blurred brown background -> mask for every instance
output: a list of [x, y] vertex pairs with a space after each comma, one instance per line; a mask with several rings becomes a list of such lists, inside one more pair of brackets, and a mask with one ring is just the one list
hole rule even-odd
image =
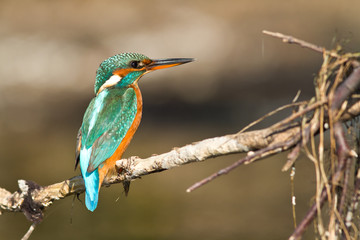
[[[0, 5], [0, 186], [15, 192], [18, 179], [32, 180], [42, 185], [48, 185], [79, 174], [79, 170], [73, 172], [75, 138], [87, 105], [92, 97], [95, 72], [100, 62], [112, 55], [123, 52], [139, 52], [153, 58], [178, 57], [195, 57], [196, 62], [146, 75], [140, 82], [144, 101], [144, 111], [142, 123], [125, 156], [137, 155], [143, 157], [168, 151], [172, 148], [203, 139], [236, 132], [253, 120], [279, 106], [290, 102], [298, 90], [302, 90], [301, 99], [308, 99], [313, 93], [313, 78], [321, 64], [321, 55], [299, 47], [286, 44], [261, 34], [262, 30], [279, 31], [330, 48], [338, 41], [344, 43], [346, 51], [359, 51], [360, 30], [359, 1], [294, 1], [251, 1], [247, 0], [203, 1], [88, 1], [82, 0], [60, 1], [22, 1], [2, 0]], [[125, 198], [120, 185], [102, 189], [98, 209], [91, 214], [80, 201], [69, 198], [56, 202], [45, 214], [45, 218], [32, 235], [31, 239], [284, 239], [293, 231], [289, 174], [280, 171], [285, 159], [285, 154], [248, 166], [244, 166], [190, 194], [185, 193], [185, 189], [195, 182], [239, 159], [243, 154], [218, 158], [145, 177], [132, 183], [129, 197]], [[298, 221], [303, 217], [314, 192], [313, 165], [305, 158], [297, 164], [296, 186]], [[30, 224], [21, 213], [6, 213], [0, 217], [1, 239], [20, 239], [27, 230]], [[255, 128], [264, 127], [285, 116], [280, 114]], [[312, 233], [308, 231], [306, 238], [312, 238]]]

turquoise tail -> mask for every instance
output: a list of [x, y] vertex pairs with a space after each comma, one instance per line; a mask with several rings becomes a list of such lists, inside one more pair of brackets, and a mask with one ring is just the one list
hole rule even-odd
[[85, 194], [85, 203], [88, 210], [93, 211], [96, 209], [98, 201], [99, 189], [99, 173], [97, 168], [93, 172], [89, 173], [88, 174], [87, 169], [89, 165], [89, 161], [91, 154], [91, 152], [92, 148], [87, 149], [85, 148], [80, 151], [80, 167], [81, 171], [85, 184], [86, 193]]

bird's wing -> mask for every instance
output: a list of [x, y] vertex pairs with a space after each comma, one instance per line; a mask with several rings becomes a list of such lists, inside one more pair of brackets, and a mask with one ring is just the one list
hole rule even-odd
[[107, 159], [112, 156], [130, 128], [135, 118], [137, 111], [137, 104], [136, 93], [132, 88], [122, 89], [113, 88], [113, 89], [104, 90], [95, 98], [91, 102], [85, 114], [83, 124], [81, 129], [82, 135], [82, 145], [81, 149], [85, 148], [88, 149], [92, 146], [92, 150], [87, 171], [89, 173], [93, 171], [102, 163]]

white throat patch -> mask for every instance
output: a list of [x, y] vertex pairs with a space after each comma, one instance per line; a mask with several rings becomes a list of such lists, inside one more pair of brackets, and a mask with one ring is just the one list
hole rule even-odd
[[106, 88], [113, 86], [120, 82], [122, 78], [118, 75], [114, 74], [116, 75], [113, 75], [102, 85], [97, 93], [98, 94], [103, 90]]

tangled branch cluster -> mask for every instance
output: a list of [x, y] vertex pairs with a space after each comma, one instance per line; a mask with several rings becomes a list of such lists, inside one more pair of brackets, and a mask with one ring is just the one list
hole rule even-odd
[[[326, 50], [297, 39], [277, 33], [264, 32], [270, 35], [282, 38], [284, 42], [295, 43], [323, 53], [323, 63], [315, 81], [315, 88], [316, 96], [308, 102], [308, 106], [324, 102], [309, 115], [302, 115], [299, 124], [301, 124], [301, 139], [290, 153], [287, 167], [294, 164], [300, 148], [304, 149], [308, 157], [314, 164], [316, 176], [316, 191], [315, 202], [305, 217], [296, 228], [289, 239], [299, 239], [311, 221], [316, 217], [317, 222], [316, 229], [321, 239], [336, 239], [340, 237], [348, 239], [358, 238], [358, 231], [359, 221], [356, 216], [359, 211], [357, 207], [360, 199], [360, 177], [358, 151], [359, 153], [359, 134], [358, 123], [354, 118], [357, 114], [348, 110], [357, 108], [359, 103], [357, 92], [360, 82], [360, 65], [358, 61], [359, 53], [353, 54], [349, 53], [341, 54], [341, 48], [331, 51]], [[352, 122], [348, 122], [347, 129], [353, 139], [351, 148], [347, 142], [345, 130], [342, 123], [346, 120], [346, 114], [352, 115]], [[324, 134], [327, 129], [330, 133], [329, 147]], [[323, 211], [322, 207], [326, 201], [328, 210]], [[319, 142], [315, 144], [315, 135], [319, 135]], [[325, 149], [330, 149], [330, 155], [326, 156]], [[330, 163], [330, 171], [326, 168]], [[326, 227], [324, 222], [328, 222]], [[355, 180], [350, 182], [351, 178]]]
[[[248, 164], [275, 154], [289, 150], [288, 158], [282, 170], [287, 171], [293, 167], [299, 155], [300, 151], [304, 151], [310, 160], [314, 163], [316, 183], [316, 192], [315, 201], [302, 221], [297, 225], [294, 213], [295, 230], [289, 239], [297, 239], [301, 237], [311, 222], [315, 219], [317, 232], [321, 239], [335, 239], [339, 237], [349, 239], [359, 237], [358, 203], [360, 199], [360, 177], [358, 151], [359, 153], [359, 130], [356, 118], [360, 113], [360, 102], [357, 93], [360, 82], [360, 53], [342, 53], [340, 48], [330, 51], [323, 48], [283, 34], [264, 31], [264, 33], [281, 39], [285, 42], [299, 45], [321, 53], [323, 57], [323, 63], [315, 80], [315, 96], [308, 101], [297, 102], [297, 97], [290, 103], [272, 112], [235, 134], [213, 138], [190, 144], [180, 148], [176, 148], [169, 152], [144, 159], [136, 157], [118, 160], [116, 166], [118, 174], [107, 178], [104, 182], [106, 186], [122, 182], [127, 188], [129, 182], [142, 176], [166, 170], [185, 164], [196, 162], [228, 154], [246, 152], [246, 157], [202, 180], [186, 190], [190, 192], [243, 164]], [[42, 187], [30, 181], [19, 180], [19, 190], [12, 193], [0, 187], [0, 213], [7, 211], [23, 212], [28, 219], [33, 223], [24, 239], [28, 238], [37, 223], [41, 222], [43, 215], [43, 211], [55, 201], [74, 194], [81, 194], [85, 189], [81, 176], [77, 176], [49, 186]], [[287, 108], [292, 108], [292, 114], [283, 120], [267, 128], [254, 131], [245, 131], [250, 127], [267, 117]], [[347, 136], [352, 137], [351, 145], [346, 141]], [[325, 131], [329, 131], [329, 142], [325, 135]], [[325, 153], [326, 148], [330, 150], [330, 154]], [[328, 209], [324, 210], [325, 202]], [[314, 139], [318, 135], [318, 142]]]

